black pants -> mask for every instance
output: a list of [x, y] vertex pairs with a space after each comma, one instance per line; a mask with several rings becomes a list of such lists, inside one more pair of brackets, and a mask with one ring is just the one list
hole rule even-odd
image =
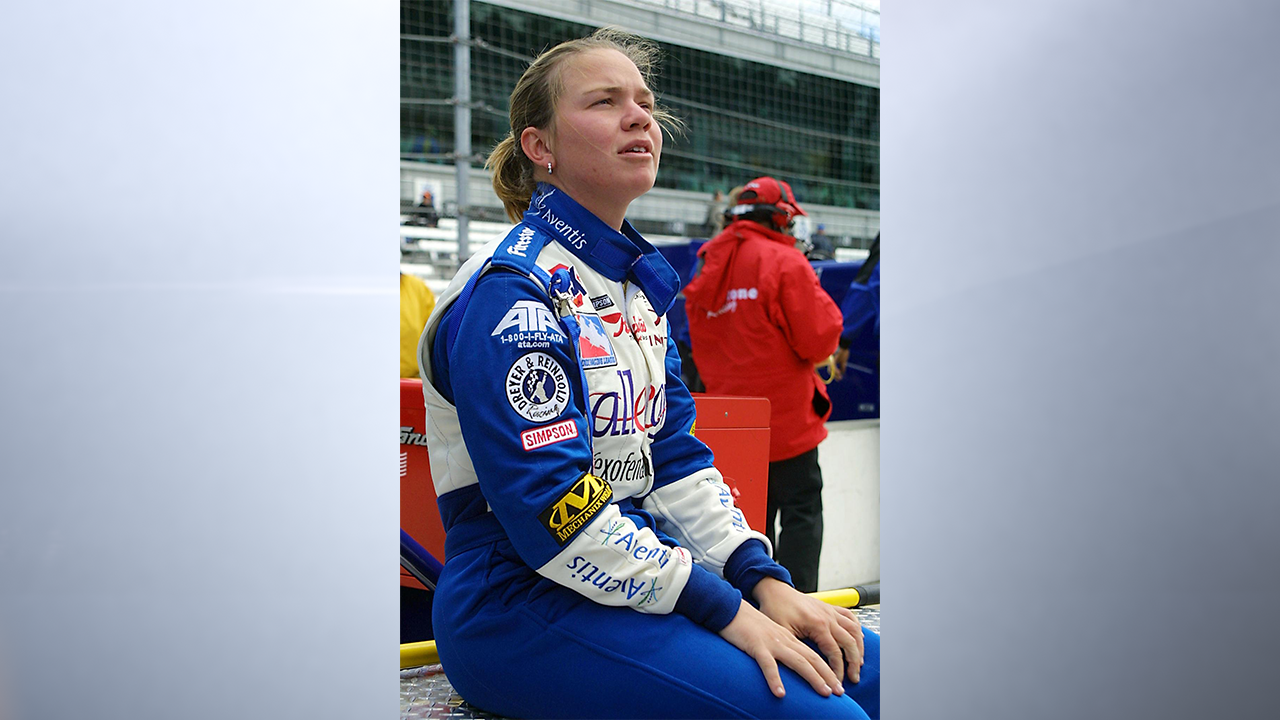
[[[774, 558], [790, 572], [795, 587], [802, 592], [817, 591], [819, 560], [823, 535], [822, 476], [818, 461], [817, 447], [796, 457], [769, 463], [766, 533], [774, 547]], [[775, 533], [775, 518], [781, 511], [780, 535]]]

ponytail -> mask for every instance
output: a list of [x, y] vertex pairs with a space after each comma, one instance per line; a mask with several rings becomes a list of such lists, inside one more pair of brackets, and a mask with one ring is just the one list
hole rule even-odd
[[530, 203], [536, 186], [533, 176], [532, 165], [525, 157], [513, 134], [509, 134], [496, 145], [486, 160], [485, 168], [491, 172], [494, 191], [502, 202], [507, 216], [513, 222], [518, 222]]

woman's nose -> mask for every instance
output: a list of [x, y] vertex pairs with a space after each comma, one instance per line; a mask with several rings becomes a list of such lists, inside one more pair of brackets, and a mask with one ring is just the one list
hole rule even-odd
[[625, 127], [629, 129], [636, 127], [647, 128], [652, 119], [651, 115], [640, 105], [633, 101], [628, 101], [628, 105], [627, 112], [624, 119]]

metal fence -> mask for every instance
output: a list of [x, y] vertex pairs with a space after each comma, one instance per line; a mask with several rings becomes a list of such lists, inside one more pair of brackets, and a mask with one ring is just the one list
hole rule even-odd
[[[676, 44], [660, 43], [664, 59], [655, 80], [659, 101], [685, 121], [686, 133], [667, 137], [657, 187], [706, 194], [728, 190], [764, 173], [790, 181], [802, 203], [879, 211], [879, 88]], [[507, 99], [521, 73], [539, 52], [562, 41], [588, 34], [591, 26], [476, 1], [457, 4], [441, 0], [401, 0], [401, 159], [448, 166], [479, 165], [490, 149], [508, 132]], [[696, 14], [703, 23], [734, 23], [781, 36], [799, 38], [841, 53], [863, 41], [871, 54], [878, 55], [878, 12], [841, 0], [789, 4], [771, 0], [633, 0], [637, 3], [663, 7], [670, 12]], [[455, 199], [464, 234], [467, 215], [485, 216], [465, 198]], [[465, 24], [459, 28], [455, 8], [466, 10]], [[838, 16], [859, 12], [856, 24]], [[457, 72], [462, 57], [469, 70]]]
[[851, 0], [634, 0], [635, 4], [655, 6], [710, 21], [748, 29], [848, 53], [880, 59], [880, 13], [878, 3], [858, 2]]

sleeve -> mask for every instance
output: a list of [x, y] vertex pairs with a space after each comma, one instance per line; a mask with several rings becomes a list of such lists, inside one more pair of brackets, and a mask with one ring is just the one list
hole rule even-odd
[[434, 306], [434, 297], [428, 287], [418, 278], [401, 273], [400, 278], [400, 378], [415, 378], [419, 376], [417, 351], [419, 339]]
[[871, 288], [854, 282], [850, 287], [842, 304], [843, 324], [840, 340], [841, 347], [849, 347], [871, 335], [878, 318], [878, 304]]
[[741, 598], [735, 589], [694, 564], [687, 549], [665, 546], [653, 530], [618, 511], [609, 483], [591, 474], [592, 458], [584, 376], [578, 364], [571, 327], [560, 323], [545, 292], [531, 278], [504, 270], [494, 270], [479, 279], [447, 359], [450, 390], [484, 498], [524, 562], [544, 576], [603, 605], [628, 606], [643, 613], [664, 614], [679, 610], [715, 632], [731, 622]]
[[821, 362], [837, 348], [842, 325], [842, 317], [838, 307], [822, 287], [809, 264], [797, 256], [797, 262], [786, 262], [778, 280], [776, 317], [788, 344], [798, 356], [807, 362], [815, 364]]
[[655, 472], [654, 487], [643, 501], [643, 508], [655, 515], [660, 530], [675, 539], [692, 553], [693, 560], [701, 567], [726, 580], [748, 597], [756, 583], [768, 575], [790, 583], [788, 572], [771, 559], [768, 539], [762, 534], [750, 529], [740, 509], [735, 507], [731, 492], [713, 463], [713, 453], [694, 434], [695, 408], [693, 400], [680, 378], [680, 358], [673, 340], [668, 338], [666, 357], [666, 390], [667, 413], [664, 423], [651, 444]]

